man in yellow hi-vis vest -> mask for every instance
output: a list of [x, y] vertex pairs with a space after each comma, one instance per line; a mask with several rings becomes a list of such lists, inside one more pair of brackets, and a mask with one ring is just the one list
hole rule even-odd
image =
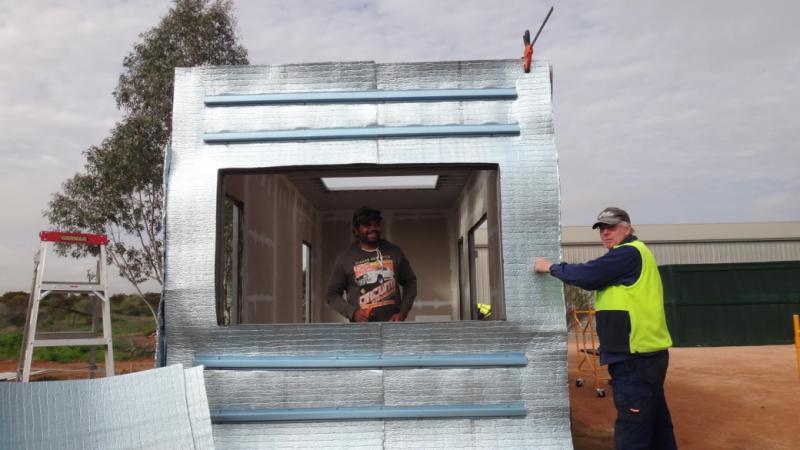
[[608, 207], [599, 214], [593, 229], [599, 228], [601, 241], [609, 251], [599, 258], [582, 264], [553, 264], [545, 258], [537, 258], [533, 269], [538, 273], [548, 273], [566, 283], [597, 292], [596, 301], [596, 319], [601, 365], [608, 365], [618, 415], [615, 425], [615, 444], [617, 449], [676, 449], [676, 444], [671, 420], [663, 389], [668, 363], [668, 349], [672, 344], [665, 317], [663, 302], [663, 289], [656, 261], [647, 246], [636, 237], [628, 213], [619, 208]]

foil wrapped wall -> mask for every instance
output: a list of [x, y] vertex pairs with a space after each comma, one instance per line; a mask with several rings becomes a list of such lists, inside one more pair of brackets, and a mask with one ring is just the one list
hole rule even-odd
[[26, 383], [0, 383], [0, 448], [7, 450], [20, 449], [103, 449], [214, 449], [202, 367], [186, 369], [178, 365], [168, 367], [101, 379]]
[[[180, 69], [176, 72], [172, 147], [167, 166], [164, 306], [165, 343], [159, 350], [169, 364], [191, 365], [193, 355], [334, 355], [359, 353], [385, 355], [502, 352], [524, 352], [530, 362], [523, 368], [280, 371], [205, 371], [208, 399], [212, 408], [282, 408], [523, 402], [528, 412], [523, 418], [380, 420], [289, 423], [214, 424], [214, 440], [219, 448], [571, 448], [567, 378], [565, 310], [560, 282], [532, 273], [533, 260], [540, 255], [557, 259], [559, 252], [559, 185], [553, 127], [551, 72], [547, 62], [535, 61], [531, 74], [522, 73], [519, 60], [384, 64], [365, 62]], [[499, 166], [501, 198], [500, 206], [506, 321], [475, 322], [217, 326], [215, 303], [215, 251], [218, 172], [222, 169], [356, 164], [493, 163]], [[482, 88], [516, 88], [517, 100], [454, 102], [309, 104], [208, 107], [204, 102], [205, 96], [296, 92], [378, 91]], [[203, 141], [206, 133], [425, 125], [470, 125], [518, 124], [519, 135], [268, 142], [210, 144]]]

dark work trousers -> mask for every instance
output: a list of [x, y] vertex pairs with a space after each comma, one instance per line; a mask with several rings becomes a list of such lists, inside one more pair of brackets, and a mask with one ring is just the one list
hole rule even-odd
[[677, 449], [670, 415], [666, 401], [663, 388], [667, 370], [669, 357], [667, 350], [648, 356], [637, 356], [628, 360], [610, 364], [608, 370], [611, 377], [614, 401], [618, 414], [615, 426], [615, 446], [617, 450], [644, 449]]

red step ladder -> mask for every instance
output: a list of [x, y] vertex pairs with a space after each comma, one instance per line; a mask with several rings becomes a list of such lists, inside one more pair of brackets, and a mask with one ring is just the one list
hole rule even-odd
[[[16, 378], [24, 383], [30, 380], [33, 352], [35, 347], [62, 346], [106, 346], [105, 365], [105, 377], [114, 376], [114, 363], [110, 311], [110, 301], [107, 294], [106, 251], [108, 240], [106, 235], [51, 231], [43, 231], [39, 233], [40, 247], [34, 259], [34, 276], [27, 313], [22, 345]], [[56, 292], [65, 293], [79, 293], [94, 294], [102, 303], [102, 336], [97, 336], [95, 319], [92, 332], [72, 332], [42, 333], [36, 331], [40, 302], [49, 295]], [[99, 258], [97, 263], [96, 282], [44, 281], [45, 263], [49, 243], [95, 246], [99, 247]]]

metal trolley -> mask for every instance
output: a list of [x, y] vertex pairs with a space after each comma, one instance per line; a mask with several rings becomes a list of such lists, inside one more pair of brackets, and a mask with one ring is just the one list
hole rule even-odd
[[[582, 375], [585, 372], [590, 372], [593, 376], [595, 387], [598, 397], [604, 398], [606, 393], [604, 388], [601, 388], [601, 382], [608, 382], [610, 379], [605, 369], [601, 369], [599, 358], [599, 340], [597, 336], [595, 324], [595, 310], [573, 310], [572, 315], [576, 337], [575, 341], [576, 345], [578, 359], [577, 364], [578, 377], [575, 382], [577, 387], [581, 387], [586, 383]], [[601, 375], [605, 372], [605, 376]]]

